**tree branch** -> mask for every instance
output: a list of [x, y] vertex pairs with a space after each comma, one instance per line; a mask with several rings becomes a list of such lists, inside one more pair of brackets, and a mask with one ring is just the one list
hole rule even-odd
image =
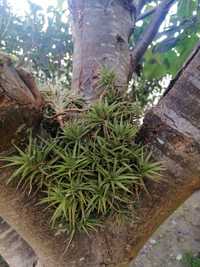
[[42, 97], [40, 94], [35, 82], [30, 74], [23, 70], [16, 70], [13, 66], [12, 61], [8, 55], [0, 53], [0, 96], [0, 119], [2, 123], [0, 123], [0, 134], [1, 138], [0, 147], [0, 153], [10, 148], [12, 141], [16, 144], [22, 141], [22, 134], [20, 137], [20, 133], [27, 136], [26, 129], [34, 126], [37, 128], [42, 118], [42, 111], [44, 104]]
[[139, 21], [153, 14], [153, 12], [154, 14], [157, 9], [157, 7], [156, 7], [154, 8], [153, 8], [145, 12], [137, 17], [136, 21]]
[[154, 0], [136, 0], [138, 1], [134, 1], [134, 4], [136, 8], [137, 12], [137, 16], [140, 16], [140, 14], [144, 6], [148, 3], [148, 4], [152, 2]]
[[137, 3], [136, 7], [137, 13], [137, 15], [138, 17], [142, 9], [146, 3], [146, 0], [138, 0]]
[[[200, 144], [200, 133], [199, 129], [200, 121], [199, 113], [200, 105], [200, 87], [198, 79], [199, 70], [198, 69], [200, 58], [200, 49], [199, 45], [174, 82], [172, 87], [160, 101], [160, 103], [145, 116], [143, 128], [141, 128], [139, 137], [148, 145], [153, 147], [154, 154], [155, 159], [163, 162], [166, 171], [163, 175], [163, 181], [159, 183], [149, 183], [148, 188], [149, 194], [140, 195], [134, 215], [128, 220], [121, 224], [116, 225], [116, 219], [111, 217], [106, 220], [105, 227], [101, 228], [96, 232], [92, 232], [89, 236], [84, 234], [77, 234], [67, 252], [63, 253], [69, 240], [66, 233], [61, 233], [58, 235], [48, 226], [49, 213], [44, 211], [44, 207], [36, 205], [37, 201], [37, 197], [31, 198], [24, 193], [16, 189], [14, 185], [6, 184], [6, 179], [10, 176], [10, 172], [6, 169], [0, 172], [0, 214], [34, 250], [40, 261], [44, 266], [53, 267], [57, 266], [62, 267], [99, 267], [105, 266], [109, 267], [118, 266], [123, 266], [135, 257], [146, 241], [165, 219], [196, 190], [200, 188], [200, 170], [199, 166], [200, 156], [199, 150]], [[182, 95], [190, 96], [184, 98]]]
[[147, 49], [149, 45], [153, 40], [157, 33], [169, 10], [172, 5], [176, 0], [164, 0], [158, 7], [155, 12], [155, 14], [149, 26], [146, 30], [142, 35], [142, 37], [136, 45], [136, 46], [132, 54], [132, 61], [133, 67], [135, 70], [135, 68], [138, 64], [138, 63], [143, 56]]

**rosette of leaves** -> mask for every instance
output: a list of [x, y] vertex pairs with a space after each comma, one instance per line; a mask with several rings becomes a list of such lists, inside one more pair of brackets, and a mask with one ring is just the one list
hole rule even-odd
[[149, 180], [156, 182], [160, 181], [160, 172], [162, 169], [161, 163], [152, 161], [150, 152], [147, 152], [146, 148], [141, 145], [136, 143], [135, 140], [139, 127], [139, 121], [142, 113], [141, 110], [128, 94], [121, 95], [114, 90], [114, 77], [113, 73], [104, 74], [105, 81], [99, 81], [105, 85], [107, 91], [103, 98], [89, 107], [80, 118], [73, 119], [66, 121], [65, 125], [54, 138], [44, 139], [40, 137], [33, 139], [31, 136], [28, 145], [25, 149], [16, 148], [16, 154], [2, 158], [5, 167], [13, 167], [13, 172], [7, 182], [15, 182], [19, 187], [23, 186], [30, 193], [34, 190], [41, 190], [40, 202], [52, 210], [51, 225], [58, 229], [64, 229], [73, 236], [78, 231], [83, 231], [88, 233], [103, 223], [104, 219], [109, 216], [125, 214], [134, 209], [134, 204], [138, 199], [138, 194], [143, 190], [147, 190], [145, 181]]

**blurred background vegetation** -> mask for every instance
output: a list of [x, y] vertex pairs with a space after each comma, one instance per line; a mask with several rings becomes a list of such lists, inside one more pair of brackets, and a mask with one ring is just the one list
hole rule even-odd
[[[19, 14], [14, 11], [17, 5], [19, 10], [20, 0], [11, 5], [9, 0], [0, 0], [0, 50], [11, 54], [16, 58], [17, 64], [21, 65], [31, 70], [35, 75], [40, 83], [58, 83], [65, 87], [70, 88], [72, 68], [72, 59], [73, 45], [70, 24], [70, 18], [69, 11], [64, 0], [57, 0], [54, 5], [44, 8], [33, 1], [28, 1], [28, 8], [25, 13]], [[198, 41], [200, 34], [200, 7], [199, 0], [177, 0], [171, 9], [166, 19], [162, 25], [154, 41], [149, 47], [141, 63], [140, 76], [133, 85], [136, 89], [136, 96], [143, 106], [153, 104], [157, 98], [168, 84], [170, 79], [174, 77]], [[130, 48], [134, 48], [135, 43], [139, 40], [150, 21], [153, 15], [142, 18], [138, 18], [137, 24], [130, 40]], [[161, 1], [157, 0], [148, 1], [142, 12], [144, 14], [155, 7]]]

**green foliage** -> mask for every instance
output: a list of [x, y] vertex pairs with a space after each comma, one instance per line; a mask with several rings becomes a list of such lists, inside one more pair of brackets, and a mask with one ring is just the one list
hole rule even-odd
[[53, 160], [48, 163], [48, 156], [54, 146], [54, 142], [46, 144], [43, 143], [42, 140], [37, 140], [32, 138], [32, 134], [30, 134], [28, 145], [24, 151], [18, 147], [15, 146], [17, 154], [5, 158], [1, 158], [1, 162], [6, 162], [3, 167], [14, 167], [13, 174], [9, 177], [8, 182], [9, 183], [17, 180], [17, 187], [21, 186], [30, 193], [34, 185], [37, 185], [37, 188], [41, 188], [43, 185], [47, 176], [46, 167], [47, 169], [47, 164], [51, 164]]
[[184, 256], [182, 261], [186, 267], [200, 267], [200, 258], [199, 256], [195, 256], [190, 253], [186, 253]]
[[17, 64], [25, 66], [31, 69], [41, 82], [49, 81], [53, 82], [60, 80], [65, 84], [70, 85], [72, 62], [71, 64], [72, 47], [72, 40], [68, 22], [66, 19], [68, 11], [60, 8], [49, 6], [46, 14], [41, 6], [37, 5], [30, 1], [29, 2], [29, 12], [23, 17], [14, 14], [12, 10], [7, 3], [7, 1], [0, 0], [0, 49], [10, 54], [14, 55], [19, 59]]
[[[28, 146], [24, 149], [16, 148], [16, 155], [7, 156], [0, 159], [5, 163], [4, 167], [14, 167], [13, 172], [8, 181], [17, 183], [17, 185], [26, 189], [29, 193], [39, 189], [43, 191], [41, 195], [40, 203], [48, 206], [52, 211], [51, 225], [59, 229], [65, 229], [72, 237], [78, 231], [88, 232], [100, 225], [107, 216], [111, 216], [129, 213], [134, 208], [134, 204], [141, 190], [146, 190], [146, 181], [149, 180], [156, 182], [160, 181], [160, 172], [162, 169], [161, 163], [151, 161], [151, 155], [144, 146], [134, 143], [139, 126], [139, 120], [142, 113], [137, 103], [134, 103], [130, 95], [121, 96], [113, 90], [110, 90], [101, 101], [95, 103], [86, 111], [82, 114], [81, 118], [71, 119], [67, 121], [63, 129], [60, 129], [56, 137], [45, 140], [38, 138], [33, 139], [30, 135]], [[111, 88], [113, 83], [113, 79], [108, 78], [104, 84], [105, 88]], [[106, 77], [112, 77], [107, 74]]]
[[161, 85], [161, 80], [156, 79], [148, 80], [146, 79], [144, 75], [141, 75], [143, 76], [137, 78], [134, 82], [132, 86], [132, 89], [134, 93], [136, 99], [140, 104], [143, 108], [148, 107], [154, 105], [155, 103], [159, 98], [162, 94], [164, 90], [165, 89], [163, 85]]
[[[176, 1], [170, 13], [167, 17], [167, 21], [161, 27], [154, 41], [150, 46], [145, 55], [143, 61], [144, 71], [144, 75], [145, 79], [150, 80], [155, 79], [159, 79], [168, 74], [175, 76], [177, 72], [182, 66], [185, 61], [199, 40], [200, 19], [200, 15], [199, 0], [180, 0]], [[137, 26], [132, 39], [132, 45], [134, 48], [134, 45], [144, 32], [144, 31], [148, 26], [152, 18], [152, 16], [144, 18]], [[148, 1], [144, 8], [144, 12], [151, 10], [154, 6], [159, 4], [160, 1]]]
[[[112, 90], [114, 86], [114, 82], [116, 77], [115, 78], [115, 74], [114, 72], [109, 70], [108, 68], [104, 67], [102, 67], [101, 72], [99, 84], [105, 89], [109, 89]], [[110, 88], [107, 88], [108, 87]]]

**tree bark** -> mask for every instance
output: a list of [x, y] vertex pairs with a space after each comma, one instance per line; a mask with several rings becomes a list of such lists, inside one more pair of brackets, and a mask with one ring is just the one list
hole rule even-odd
[[37, 199], [31, 199], [18, 190], [9, 185], [4, 184], [5, 178], [10, 176], [8, 170], [1, 172], [0, 193], [0, 214], [34, 250], [40, 261], [46, 267], [81, 267], [85, 266], [92, 267], [100, 267], [104, 266], [108, 267], [125, 266], [135, 257], [147, 240], [162, 222], [182, 203], [196, 190], [200, 188], [200, 169], [199, 165], [200, 157], [200, 131], [199, 127], [200, 123], [199, 113], [200, 107], [200, 84], [199, 77], [200, 47], [199, 45], [191, 57], [158, 105], [147, 114], [142, 128], [140, 134], [140, 138], [147, 144], [151, 145], [154, 151], [154, 156], [156, 160], [163, 160], [166, 168], [164, 175], [165, 181], [158, 184], [148, 183], [149, 195], [145, 194], [141, 195], [138, 204], [138, 208], [131, 221], [118, 226], [114, 222], [112, 218], [105, 222], [105, 227], [96, 233], [92, 233], [88, 236], [83, 234], [76, 236], [68, 250], [64, 253], [68, 240], [65, 233], [55, 237], [55, 232], [50, 229], [48, 225], [48, 221], [49, 215], [40, 207], [35, 205]]
[[73, 34], [74, 44], [73, 67], [72, 89], [80, 95], [90, 102], [99, 97], [102, 92], [103, 88], [99, 87], [98, 83], [101, 70], [104, 67], [111, 69], [116, 75], [117, 80], [116, 85], [120, 90], [124, 90], [127, 85], [129, 75], [131, 71], [131, 55], [128, 42], [129, 37], [135, 22], [135, 14], [133, 9], [124, 2], [129, 2], [131, 1], [119, 0], [95, 0], [76, 0], [74, 1], [69, 1], [73, 20]]
[[[200, 157], [200, 120], [199, 116], [200, 104], [200, 82], [199, 77], [200, 73], [200, 45], [195, 51], [157, 106], [146, 115], [142, 129], [138, 138], [153, 148], [155, 160], [163, 160], [166, 170], [163, 176], [166, 180], [158, 184], [148, 183], [149, 195], [142, 194], [138, 203], [138, 208], [131, 221], [118, 226], [114, 222], [112, 218], [106, 220], [104, 228], [88, 236], [84, 234], [77, 235], [67, 251], [65, 251], [68, 242], [68, 238], [66, 234], [57, 235], [49, 226], [49, 213], [44, 211], [42, 207], [38, 206], [36, 197], [32, 198], [10, 185], [5, 184], [11, 170], [3, 170], [0, 174], [0, 214], [3, 218], [27, 243], [34, 251], [43, 267], [104, 267], [117, 267], [127, 266], [128, 262], [134, 258], [147, 240], [161, 223], [182, 203], [196, 190], [200, 188], [200, 169], [199, 165]], [[89, 102], [95, 100], [102, 92], [98, 85], [100, 69], [104, 66], [113, 69], [117, 77], [117, 85], [119, 89], [124, 89], [127, 84], [131, 63], [128, 45], [129, 31], [135, 21], [129, 8], [123, 4], [126, 0], [106, 1], [81, 0], [72, 2], [72, 7], [75, 31], [74, 65], [73, 76], [73, 89], [84, 96]], [[21, 142], [27, 127], [37, 128], [40, 122], [43, 101], [31, 76], [22, 70], [16, 70], [7, 56], [0, 56], [0, 132], [1, 136], [0, 143], [0, 152], [5, 153], [10, 149], [12, 142]], [[17, 249], [13, 254], [18, 253]], [[19, 267], [14, 265], [10, 267]]]
[[72, 15], [73, 37], [74, 45], [73, 66], [72, 87], [73, 91], [80, 95], [89, 103], [93, 102], [103, 94], [105, 89], [99, 83], [100, 74], [103, 67], [113, 71], [116, 77], [115, 88], [121, 91], [127, 90], [128, 83], [131, 79], [134, 72], [138, 74], [138, 65], [148, 47], [152, 42], [156, 35], [170, 8], [176, 0], [164, 0], [154, 9], [155, 13], [151, 21], [144, 31], [141, 35], [139, 41], [130, 49], [129, 44], [129, 40], [134, 31], [136, 21], [146, 1], [118, 0], [68, 0]]
[[[34, 129], [38, 127], [42, 116], [43, 101], [32, 76], [32, 75], [21, 69], [15, 69], [11, 60], [6, 54], [0, 54], [0, 134], [1, 138], [0, 145], [0, 154], [10, 153], [13, 147], [13, 144], [22, 144], [27, 135], [26, 130], [30, 127]], [[35, 267], [37, 263], [37, 258], [34, 252], [28, 244], [5, 222], [1, 218], [0, 227], [0, 253], [11, 267]], [[8, 205], [4, 203], [6, 209]], [[3, 173], [2, 169], [0, 173]]]
[[42, 116], [42, 111], [43, 101], [32, 76], [32, 75], [28, 73], [22, 69], [15, 69], [11, 60], [9, 57], [3, 54], [0, 54], [0, 134], [1, 138], [0, 145], [0, 153], [5, 151], [10, 148], [13, 142], [17, 143], [22, 141], [23, 132], [25, 132], [29, 127], [33, 127], [33, 128], [38, 126]]

